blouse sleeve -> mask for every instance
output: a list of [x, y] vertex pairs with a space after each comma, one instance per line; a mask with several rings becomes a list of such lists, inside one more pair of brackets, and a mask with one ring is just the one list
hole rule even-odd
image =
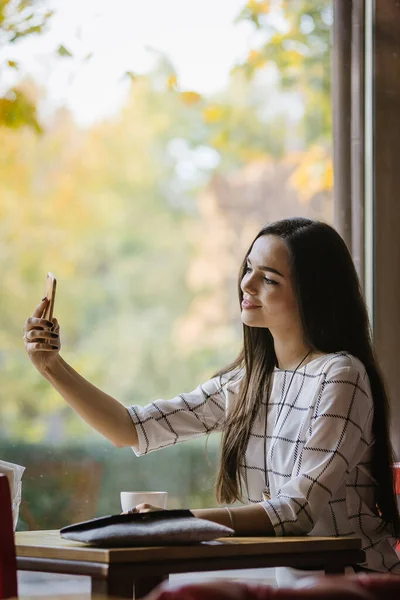
[[225, 416], [227, 393], [227, 386], [232, 377], [228, 375], [222, 377], [218, 376], [197, 387], [193, 392], [181, 394], [169, 400], [158, 400], [145, 406], [130, 406], [128, 410], [136, 429], [138, 437], [138, 446], [133, 448], [134, 453], [139, 456], [176, 443], [204, 435], [214, 430], [221, 429]]
[[276, 535], [303, 535], [311, 531], [321, 514], [327, 507], [331, 498], [343, 483], [347, 475], [358, 463], [371, 444], [372, 432], [373, 404], [367, 376], [354, 367], [343, 367], [328, 374], [321, 387], [310, 424], [306, 433], [304, 445], [295, 462], [291, 479], [280, 489], [275, 498], [261, 503], [272, 521]]

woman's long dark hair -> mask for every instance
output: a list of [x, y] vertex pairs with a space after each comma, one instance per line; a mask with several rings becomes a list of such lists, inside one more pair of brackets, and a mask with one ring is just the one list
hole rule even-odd
[[[275, 222], [265, 227], [259, 232], [248, 251], [241, 267], [239, 275], [239, 299], [241, 304], [243, 296], [240, 285], [245, 272], [247, 258], [256, 239], [265, 235], [278, 235], [287, 246], [290, 255], [293, 281], [306, 342], [313, 349], [325, 353], [345, 351], [358, 358], [364, 365], [369, 378], [374, 404], [373, 432], [374, 441], [371, 471], [376, 483], [376, 504], [384, 523], [391, 527], [395, 536], [400, 537], [400, 520], [395, 496], [392, 466], [394, 462], [388, 427], [388, 398], [383, 379], [374, 355], [370, 325], [357, 274], [350, 254], [340, 235], [329, 224], [304, 218], [292, 218]], [[273, 339], [269, 329], [243, 325], [244, 343], [241, 353], [234, 362], [219, 373], [223, 374], [237, 368], [245, 370], [236, 404], [229, 418], [223, 434], [220, 464], [216, 487], [218, 500], [222, 503], [229, 503], [242, 498], [241, 468], [252, 424], [266, 393], [276, 361]]]

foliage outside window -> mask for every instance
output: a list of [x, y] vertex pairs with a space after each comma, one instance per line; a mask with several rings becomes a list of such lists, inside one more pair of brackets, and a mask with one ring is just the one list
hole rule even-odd
[[[66, 106], [49, 115], [41, 110], [46, 93], [15, 57], [15, 49], [27, 39], [40, 39], [51, 26], [57, 4], [24, 0], [0, 1], [0, 140], [0, 187], [1, 301], [0, 360], [2, 368], [0, 440], [2, 444], [71, 444], [77, 440], [103, 441], [78, 419], [45, 381], [29, 366], [21, 340], [23, 322], [43, 295], [45, 275], [49, 269], [59, 277], [56, 313], [62, 328], [63, 356], [83, 375], [125, 403], [145, 403], [157, 397], [171, 397], [183, 390], [190, 390], [235, 356], [241, 337], [235, 278], [242, 255], [255, 232], [268, 220], [298, 214], [332, 220], [331, 104], [330, 99], [330, 44], [333, 3], [327, 0], [249, 1], [237, 16], [237, 27], [247, 23], [253, 38], [247, 55], [234, 65], [226, 88], [207, 96], [180, 84], [178, 69], [160, 47], [152, 71], [137, 74], [133, 55], [131, 69], [124, 74], [131, 83], [121, 112], [88, 127], [79, 126]], [[61, 38], [53, 51], [58, 61], [74, 61], [74, 50]], [[89, 54], [81, 59], [86, 65], [96, 58]]]

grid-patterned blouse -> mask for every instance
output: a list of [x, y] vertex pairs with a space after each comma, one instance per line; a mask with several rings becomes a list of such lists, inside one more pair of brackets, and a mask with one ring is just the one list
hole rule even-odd
[[[375, 483], [370, 472], [370, 465], [373, 442], [372, 428], [373, 404], [369, 382], [364, 366], [359, 360], [345, 353], [335, 353], [318, 357], [296, 371], [275, 369], [269, 399], [262, 404], [253, 425], [242, 469], [242, 476], [249, 503], [260, 503], [268, 514], [277, 535], [354, 536], [361, 537], [367, 560], [362, 566], [377, 571], [389, 571], [400, 574], [400, 558], [395, 549], [396, 542], [386, 530], [378, 531], [381, 521], [374, 504]], [[170, 400], [158, 400], [144, 407], [132, 406], [129, 411], [138, 433], [138, 447], [132, 448], [138, 456], [172, 444], [194, 438], [222, 428], [227, 413], [237, 397], [241, 374], [237, 372], [209, 380], [190, 393], [181, 394]], [[270, 499], [265, 495], [269, 491]]]

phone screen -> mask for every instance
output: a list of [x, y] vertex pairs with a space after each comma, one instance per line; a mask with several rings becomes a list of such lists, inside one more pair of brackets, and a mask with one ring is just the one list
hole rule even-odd
[[56, 284], [57, 282], [55, 277], [50, 271], [47, 275], [46, 284], [46, 296], [48, 303], [45, 310], [42, 318], [44, 318], [50, 321], [52, 320], [54, 307], [56, 288]]

